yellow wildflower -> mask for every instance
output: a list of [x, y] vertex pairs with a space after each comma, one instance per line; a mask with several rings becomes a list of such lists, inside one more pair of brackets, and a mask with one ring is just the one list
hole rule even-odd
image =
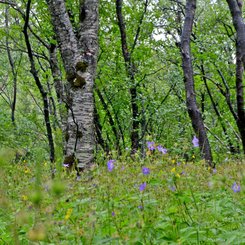
[[72, 208], [69, 208], [66, 213], [65, 218], [65, 220], [68, 220], [70, 217], [72, 212]]
[[28, 168], [27, 167], [24, 171], [24, 173], [27, 173], [25, 174], [30, 173], [30, 169]]
[[171, 169], [172, 174], [173, 173], [176, 172], [176, 168], [175, 167]]
[[176, 177], [180, 178], [180, 173], [179, 175], [177, 172]]
[[27, 201], [28, 199], [29, 198], [25, 195], [22, 195], [22, 199], [23, 201]]

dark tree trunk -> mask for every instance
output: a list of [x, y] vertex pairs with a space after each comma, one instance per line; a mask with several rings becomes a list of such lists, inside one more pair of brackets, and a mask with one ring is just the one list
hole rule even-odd
[[[122, 13], [122, 4], [123, 0], [116, 0], [116, 10], [118, 22], [119, 27], [121, 36], [121, 41], [122, 51], [125, 63], [126, 71], [131, 83], [130, 90], [131, 105], [132, 113], [132, 129], [130, 139], [131, 137], [131, 154], [135, 154], [139, 148], [139, 125], [140, 127], [139, 118], [139, 110], [137, 102], [137, 87], [135, 83], [135, 76], [134, 65], [131, 59], [131, 54], [128, 48], [126, 33], [126, 29], [123, 16]], [[136, 44], [137, 40], [136, 38], [133, 47], [132, 52]], [[136, 33], [136, 37], [138, 36]]]
[[[132, 143], [131, 150], [132, 154], [135, 154], [139, 148], [139, 125], [140, 127], [139, 118], [139, 110], [137, 102], [137, 89], [136, 85], [132, 85], [130, 89], [131, 100], [132, 114], [132, 124], [131, 141], [131, 145]], [[132, 83], [134, 80], [133, 78], [133, 80]]]
[[200, 68], [203, 76], [202, 75], [204, 83], [205, 86], [210, 99], [214, 110], [216, 115], [217, 115], [218, 120], [220, 123], [224, 134], [228, 143], [230, 152], [234, 154], [235, 153], [237, 153], [237, 151], [235, 147], [234, 147], [230, 138], [227, 131], [225, 123], [216, 103], [214, 100], [213, 96], [207, 82], [204, 66], [203, 63]]
[[245, 65], [245, 24], [243, 20], [242, 13], [242, 7], [243, 1], [231, 0], [226, 0], [228, 4], [232, 16], [233, 22], [233, 24], [236, 30], [237, 35], [236, 40], [236, 85], [237, 107], [237, 124], [241, 137], [243, 147], [243, 151], [245, 154], [245, 112], [243, 84], [243, 77]]
[[54, 163], [55, 159], [55, 152], [53, 139], [52, 130], [50, 122], [49, 111], [49, 106], [47, 92], [45, 91], [39, 78], [37, 70], [35, 66], [35, 63], [31, 46], [29, 39], [28, 33], [28, 29], [29, 17], [31, 5], [31, 0], [28, 0], [27, 6], [26, 10], [25, 23], [23, 31], [25, 39], [26, 47], [27, 47], [28, 55], [31, 66], [31, 72], [35, 80], [37, 86], [42, 97], [44, 109], [44, 116], [48, 139], [50, 152], [51, 172], [52, 177], [54, 177], [55, 171]]
[[[17, 94], [17, 74], [14, 61], [13, 60], [9, 45], [9, 39], [8, 34], [7, 32], [6, 39], [6, 47], [8, 58], [12, 73], [13, 77], [13, 98], [11, 106], [11, 120], [14, 126], [15, 124], [16, 126], [15, 115], [16, 106]], [[8, 18], [9, 12], [8, 10], [9, 6], [7, 6], [5, 10], [5, 23], [7, 31], [8, 33], [9, 26], [9, 22]]]
[[221, 78], [223, 85], [224, 83], [225, 89], [224, 91], [223, 89], [220, 85], [216, 84], [217, 88], [219, 89], [221, 93], [225, 98], [226, 102], [231, 113], [236, 122], [238, 121], [238, 116], [234, 108], [231, 100], [231, 96], [230, 89], [226, 80], [222, 72], [218, 68], [217, 72], [218, 70], [219, 75]]
[[196, 4], [196, 0], [187, 0], [186, 7], [186, 11], [184, 24], [181, 39], [181, 44], [182, 64], [184, 75], [184, 79], [186, 94], [186, 100], [187, 108], [192, 124], [194, 130], [199, 140], [199, 145], [202, 156], [211, 167], [212, 165], [212, 157], [211, 150], [203, 121], [202, 116], [197, 106], [195, 91], [194, 85], [193, 70], [191, 56], [190, 39], [192, 32], [192, 28], [195, 14]]
[[103, 88], [103, 93], [105, 96], [109, 104], [111, 105], [113, 113], [114, 113], [114, 117], [118, 127], [119, 133], [120, 136], [122, 140], [123, 148], [125, 149], [126, 146], [125, 141], [124, 131], [122, 127], [123, 122], [120, 121], [118, 114], [118, 110], [115, 109], [113, 104], [109, 97], [104, 89]]
[[118, 152], [119, 155], [121, 155], [120, 142], [120, 136], [116, 127], [116, 123], [115, 125], [114, 120], [111, 114], [107, 104], [101, 92], [98, 88], [97, 86], [95, 90], [96, 91], [101, 103], [102, 103], [103, 109], [104, 109], [109, 120], [109, 123], [112, 129], [113, 134], [114, 134], [116, 144], [116, 148]]
[[109, 145], [105, 141], [102, 135], [102, 125], [100, 123], [99, 115], [96, 107], [94, 107], [94, 118], [95, 126], [96, 136], [96, 140], [97, 144], [101, 145], [102, 149], [106, 152], [107, 156], [109, 153]]

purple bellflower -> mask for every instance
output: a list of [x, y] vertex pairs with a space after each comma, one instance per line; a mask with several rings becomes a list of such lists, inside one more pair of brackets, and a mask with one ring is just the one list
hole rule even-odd
[[143, 206], [141, 204], [140, 206], [139, 204], [138, 209], [143, 210]]
[[194, 135], [192, 142], [194, 147], [199, 147], [199, 139], [195, 136]]
[[232, 186], [232, 190], [236, 193], [241, 191], [241, 189], [240, 185], [235, 182], [234, 182]]
[[146, 141], [148, 149], [151, 151], [155, 150], [155, 143], [153, 142], [148, 141], [147, 143]]
[[111, 172], [114, 168], [114, 164], [115, 160], [109, 160], [107, 163], [107, 167], [109, 172]]
[[142, 172], [145, 176], [146, 175], [150, 174], [150, 169], [146, 167], [144, 167], [142, 168]]
[[167, 149], [160, 145], [157, 146], [158, 151], [162, 153], [163, 154], [167, 154]]
[[169, 186], [169, 189], [173, 192], [177, 191], [176, 190], [176, 188], [173, 184], [172, 186]]
[[146, 182], [142, 183], [139, 187], [140, 192], [141, 191], [144, 191], [146, 187]]

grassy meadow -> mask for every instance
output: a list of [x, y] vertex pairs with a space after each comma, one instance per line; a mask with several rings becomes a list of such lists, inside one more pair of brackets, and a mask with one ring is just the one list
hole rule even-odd
[[75, 173], [67, 174], [65, 167], [58, 167], [55, 180], [51, 180], [49, 172], [49, 165], [45, 162], [23, 160], [16, 163], [9, 163], [6, 157], [1, 156], [0, 188], [0, 244], [121, 244], [245, 244], [245, 200], [244, 195], [245, 173], [244, 161], [238, 160], [227, 160], [220, 163], [213, 169], [205, 167], [203, 162], [192, 157], [192, 161], [186, 162], [168, 154], [150, 154], [143, 160], [135, 159], [125, 156], [118, 160], [109, 159], [100, 161], [89, 170], [82, 175], [79, 181], [75, 180]]

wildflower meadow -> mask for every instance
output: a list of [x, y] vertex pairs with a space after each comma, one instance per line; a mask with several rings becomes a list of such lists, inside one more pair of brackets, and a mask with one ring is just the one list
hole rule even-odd
[[34, 0], [0, 0], [0, 245], [203, 245], [245, 245], [245, 17], [244, 0]]
[[[171, 155], [171, 149], [165, 150], [153, 142], [147, 142], [148, 149], [146, 158], [132, 159], [129, 154], [117, 159], [106, 159], [97, 162], [93, 167], [82, 174], [78, 182], [74, 172], [67, 173], [66, 166], [60, 167], [54, 180], [49, 177], [49, 167], [45, 162], [35, 163], [27, 161], [23, 161], [18, 164], [8, 164], [2, 156], [1, 162], [0, 191], [0, 244], [245, 244], [245, 209], [244, 186], [245, 182], [244, 167], [244, 161], [232, 159], [221, 162], [214, 168], [207, 167], [203, 161], [193, 157], [189, 162], [176, 155]], [[193, 148], [198, 142], [193, 140]]]

